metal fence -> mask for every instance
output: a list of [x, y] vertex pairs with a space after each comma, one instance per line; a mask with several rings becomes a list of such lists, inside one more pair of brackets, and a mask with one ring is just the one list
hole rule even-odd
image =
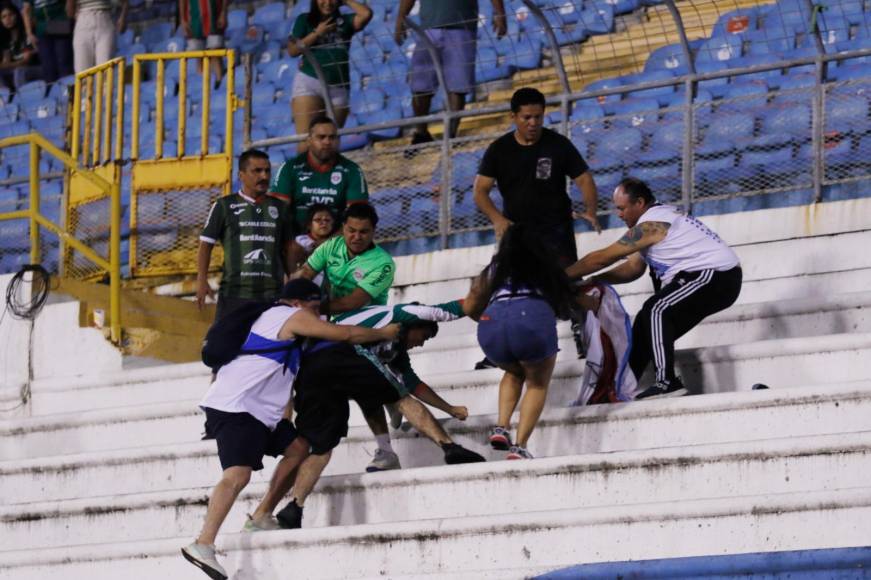
[[[740, 209], [742, 197], [755, 196], [756, 207], [821, 200], [824, 187], [868, 179], [869, 115], [871, 44], [871, 7], [852, 0], [815, 5], [811, 0], [787, 0], [759, 6], [756, 2], [649, 2], [634, 0], [514, 0], [506, 3], [508, 34], [499, 39], [491, 28], [492, 10], [486, 0], [481, 0], [477, 38], [475, 95], [464, 111], [452, 111], [445, 105], [447, 90], [443, 70], [434, 91], [432, 112], [424, 118], [410, 117], [409, 63], [415, 47], [427, 44], [426, 33], [411, 16], [407, 40], [398, 46], [393, 39], [394, 9], [377, 10], [372, 24], [350, 44], [351, 116], [340, 133], [345, 141], [370, 146], [345, 153], [367, 171], [373, 202], [385, 217], [379, 235], [382, 241], [426, 238], [441, 248], [476, 240], [463, 234], [490, 229], [489, 223], [472, 202], [472, 184], [482, 153], [491, 141], [509, 129], [507, 99], [519, 86], [536, 86], [548, 95], [550, 126], [571, 138], [590, 164], [600, 192], [599, 213], [607, 215], [613, 184], [630, 173], [651, 182], [660, 199], [678, 203], [699, 214]], [[285, 78], [282, 96], [254, 96], [245, 114], [254, 129], [244, 136], [246, 145], [266, 148], [277, 162], [293, 154], [304, 135], [281, 133], [273, 119], [287, 120], [290, 79]], [[460, 120], [460, 137], [450, 138], [445, 130], [436, 142], [410, 147], [388, 140], [423, 121], [438, 129]], [[251, 66], [252, 85], [259, 85], [266, 67]]]

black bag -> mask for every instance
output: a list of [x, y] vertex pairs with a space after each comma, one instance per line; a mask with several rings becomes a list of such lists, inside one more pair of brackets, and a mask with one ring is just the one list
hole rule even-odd
[[222, 366], [229, 363], [241, 354], [256, 354], [291, 350], [297, 346], [298, 340], [289, 345], [261, 349], [243, 350], [242, 348], [254, 323], [265, 311], [276, 305], [272, 303], [250, 303], [239, 307], [231, 313], [214, 323], [208, 331], [203, 342], [201, 356], [203, 363], [215, 372]]

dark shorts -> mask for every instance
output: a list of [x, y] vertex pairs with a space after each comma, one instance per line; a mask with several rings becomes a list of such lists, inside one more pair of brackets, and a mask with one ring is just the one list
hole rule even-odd
[[[438, 28], [425, 30], [427, 35], [433, 44], [440, 59], [448, 92], [463, 94], [470, 92], [475, 84], [475, 66], [477, 34], [474, 30]], [[434, 93], [438, 87], [438, 77], [429, 52], [423, 42], [417, 42], [411, 61], [410, 72], [410, 85], [413, 93]]]
[[546, 301], [534, 298], [516, 298], [496, 301], [487, 307], [480, 319], [477, 331], [478, 341], [487, 358], [498, 364], [504, 364], [520, 362], [538, 362], [558, 353], [558, 344], [555, 313]]
[[559, 265], [565, 267], [572, 264], [578, 260], [577, 246], [572, 222], [568, 221], [564, 224], [550, 225], [524, 224], [530, 229], [536, 233], [546, 248], [551, 251], [556, 258]]
[[355, 400], [366, 413], [382, 405], [395, 402], [408, 393], [393, 383], [372, 361], [357, 353], [353, 345], [339, 344], [304, 356], [294, 386], [294, 408], [297, 413], [296, 426], [299, 433], [309, 442], [313, 454], [324, 454], [337, 446], [342, 438], [347, 435], [349, 415], [349, 400]]
[[207, 438], [216, 440], [222, 469], [237, 466], [247, 466], [256, 471], [263, 469], [262, 459], [265, 454], [274, 457], [281, 456], [298, 435], [291, 421], [283, 419], [277, 424], [275, 430], [271, 430], [249, 413], [232, 413], [204, 407], [206, 416], [205, 429]]

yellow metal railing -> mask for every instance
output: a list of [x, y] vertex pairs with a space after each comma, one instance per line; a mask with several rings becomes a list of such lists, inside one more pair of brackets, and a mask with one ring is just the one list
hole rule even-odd
[[[208, 207], [216, 198], [230, 193], [232, 184], [233, 150], [233, 114], [239, 103], [235, 94], [235, 52], [231, 50], [206, 50], [171, 53], [134, 55], [132, 78], [132, 119], [130, 151], [131, 165], [130, 230], [130, 276], [168, 275], [195, 272], [198, 231], [208, 214]], [[211, 107], [213, 77], [211, 73], [210, 59], [221, 59], [226, 70], [225, 85], [224, 138], [220, 146], [209, 151]], [[200, 128], [198, 151], [186, 151], [188, 125], [187, 102], [197, 91], [187, 67], [195, 63], [201, 66], [198, 82], [201, 93], [198, 112]], [[151, 118], [146, 128], [141, 127], [139, 122], [143, 104], [142, 68], [146, 63], [154, 66], [155, 91]], [[178, 95], [165, 95], [169, 67], [174, 63], [178, 65]], [[177, 139], [175, 152], [169, 154], [165, 141], [174, 139], [172, 134], [164, 135], [167, 124], [175, 129]], [[140, 142], [145, 131], [153, 135], [154, 155]], [[170, 108], [165, 105], [168, 98], [177, 104], [178, 118], [166, 118]], [[174, 224], [171, 228], [161, 228], [159, 223]]]
[[[29, 205], [27, 209], [4, 213], [0, 213], [0, 220], [28, 219], [30, 224], [30, 261], [35, 264], [40, 262], [40, 228], [44, 228], [58, 236], [63, 243], [79, 252], [101, 269], [108, 272], [110, 280], [110, 333], [112, 341], [118, 344], [121, 339], [121, 311], [120, 304], [121, 276], [120, 243], [121, 209], [120, 190], [118, 182], [110, 182], [94, 172], [78, 166], [74, 158], [59, 149], [38, 133], [29, 134], [0, 139], [0, 149], [16, 146], [29, 145], [29, 184], [30, 188]], [[60, 160], [71, 174], [85, 180], [110, 198], [110, 233], [108, 257], [103, 257], [85, 243], [80, 240], [66, 228], [54, 223], [40, 213], [39, 163], [41, 150]]]
[[[72, 122], [71, 157], [78, 163], [85, 167], [92, 167], [104, 164], [112, 160], [121, 161], [123, 154], [124, 92], [126, 63], [124, 58], [116, 58], [78, 73], [74, 87], [73, 103], [84, 105], [84, 127], [82, 124], [81, 109], [74, 107]], [[112, 146], [112, 124], [114, 118], [114, 150]]]

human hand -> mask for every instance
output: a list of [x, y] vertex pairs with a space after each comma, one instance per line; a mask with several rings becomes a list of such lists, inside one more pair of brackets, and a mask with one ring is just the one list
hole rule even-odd
[[38, 48], [38, 39], [34, 34], [31, 34], [27, 35], [27, 40], [30, 45], [34, 48]]
[[214, 299], [215, 293], [208, 283], [207, 279], [198, 280], [196, 295], [196, 300], [199, 311], [202, 309], [205, 303], [205, 298], [207, 297]]
[[394, 34], [394, 39], [397, 45], [400, 46], [404, 43], [407, 35], [406, 27], [403, 18], [397, 18]]
[[218, 16], [216, 24], [218, 30], [223, 31], [226, 29], [227, 21], [227, 14], [223, 11], [221, 11]]
[[503, 236], [505, 232], [513, 223], [511, 220], [509, 220], [503, 216], [497, 219], [493, 224], [495, 233], [497, 239], [499, 239]]
[[315, 30], [315, 34], [319, 37], [323, 36], [323, 35], [333, 31], [336, 29], [336, 24], [334, 18], [331, 17], [326, 20], [320, 22], [317, 26]]
[[401, 325], [397, 323], [392, 323], [380, 329], [378, 329], [382, 335], [384, 340], [388, 340], [392, 341], [398, 338], [401, 329]]
[[190, 23], [186, 21], [182, 21], [182, 27], [185, 38], [190, 38], [192, 35], [192, 28]]
[[582, 219], [588, 222], [593, 228], [597, 233], [601, 233], [602, 229], [597, 216], [594, 212], [573, 212], [573, 219]]
[[468, 411], [467, 407], [463, 406], [451, 406], [449, 414], [453, 417], [461, 421], [465, 421], [468, 416]]
[[507, 23], [505, 14], [494, 14], [492, 26], [493, 30], [498, 38], [502, 38], [507, 32]]

